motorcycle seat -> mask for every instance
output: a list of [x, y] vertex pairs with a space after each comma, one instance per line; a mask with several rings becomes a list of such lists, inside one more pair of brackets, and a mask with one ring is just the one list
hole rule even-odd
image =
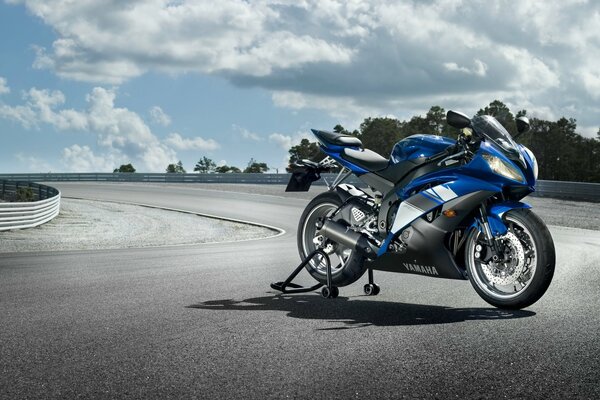
[[321, 143], [328, 145], [341, 146], [354, 147], [362, 147], [362, 143], [357, 137], [349, 135], [343, 135], [338, 133], [326, 131], [316, 130], [311, 130]]
[[342, 158], [368, 171], [373, 172], [383, 170], [387, 168], [389, 164], [389, 160], [383, 157], [375, 152], [368, 149], [355, 150], [348, 148], [344, 148], [342, 154]]

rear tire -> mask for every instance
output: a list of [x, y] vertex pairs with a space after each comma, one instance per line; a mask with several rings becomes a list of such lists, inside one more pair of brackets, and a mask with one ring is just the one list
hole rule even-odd
[[[316, 231], [316, 223], [319, 218], [329, 215], [334, 211], [341, 206], [342, 202], [338, 195], [332, 192], [325, 192], [315, 197], [306, 207], [300, 219], [297, 234], [297, 243], [300, 257], [303, 261], [305, 257], [317, 248], [313, 241]], [[335, 252], [330, 255], [332, 274], [332, 284], [339, 287], [349, 285], [357, 280], [363, 275], [366, 270], [364, 258], [355, 252], [340, 245], [336, 245]], [[318, 256], [315, 260], [306, 264], [306, 268], [312, 277], [322, 284], [326, 284], [326, 271], [324, 263], [318, 263]]]
[[[477, 259], [478, 247], [485, 247], [482, 243], [482, 234], [477, 230], [473, 230], [468, 237], [465, 250], [465, 262], [471, 283], [477, 293], [487, 302], [495, 307], [509, 309], [520, 309], [530, 306], [540, 299], [550, 285], [555, 270], [555, 250], [552, 238], [544, 222], [529, 209], [514, 209], [506, 213], [503, 218], [509, 229], [514, 235], [509, 241], [508, 247], [511, 256], [515, 258], [513, 270], [519, 269], [512, 275], [502, 275], [501, 270], [488, 266], [494, 263], [484, 263]], [[523, 265], [514, 256], [523, 253]]]

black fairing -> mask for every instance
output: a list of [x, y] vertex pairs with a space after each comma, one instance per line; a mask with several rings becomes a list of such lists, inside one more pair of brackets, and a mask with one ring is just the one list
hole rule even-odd
[[376, 172], [376, 174], [394, 183], [398, 182], [407, 174], [413, 170], [425, 164], [429, 160], [423, 157], [421, 158], [401, 161], [395, 164], [389, 165], [386, 169]]
[[457, 216], [452, 218], [447, 217], [442, 214], [430, 223], [423, 218], [416, 219], [407, 230], [409, 231], [408, 238], [403, 240], [407, 245], [407, 249], [404, 253], [388, 252], [373, 261], [369, 261], [369, 266], [377, 270], [406, 273], [424, 274], [430, 276], [451, 279], [467, 279], [463, 269], [456, 262], [454, 257], [445, 244], [446, 236], [457, 228], [467, 217], [471, 217], [473, 211], [481, 202], [490, 197], [494, 193], [486, 191], [478, 191], [455, 199], [443, 205], [442, 210], [451, 209], [456, 211]]

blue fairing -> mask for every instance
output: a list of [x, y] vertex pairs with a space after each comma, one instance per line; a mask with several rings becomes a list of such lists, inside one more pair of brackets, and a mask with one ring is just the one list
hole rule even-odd
[[[533, 191], [535, 183], [534, 168], [534, 161], [521, 145], [516, 153], [508, 153], [490, 141], [482, 140], [479, 147], [466, 164], [457, 162], [453, 165], [436, 164], [438, 168], [428, 168], [429, 172], [415, 178], [406, 184], [397, 185], [394, 190], [401, 202], [392, 226], [380, 249], [380, 255], [386, 252], [387, 246], [396, 236], [416, 220], [439, 206], [460, 198], [474, 195], [494, 197], [496, 202], [507, 193], [518, 193], [507, 198], [518, 199]], [[395, 145], [390, 156], [390, 165], [426, 157], [430, 157], [440, 153], [457, 142], [453, 139], [431, 135], [413, 135], [402, 140]], [[503, 215], [509, 210], [531, 208], [526, 204], [514, 201], [507, 201], [496, 203], [489, 203], [487, 212], [489, 225], [494, 236], [503, 235], [508, 231], [502, 219]], [[372, 172], [353, 164], [342, 158], [343, 150], [347, 147], [321, 143], [321, 150], [358, 176]], [[510, 165], [521, 177], [509, 178], [494, 171], [489, 161], [494, 157], [500, 159], [502, 163]], [[476, 217], [471, 225], [470, 221], [466, 224], [481, 230]]]
[[530, 187], [532, 192], [535, 191], [535, 185], [536, 179], [534, 175], [533, 169], [533, 165], [534, 163], [529, 154], [524, 150], [525, 146], [519, 145], [519, 147], [524, 158], [527, 166], [527, 170], [525, 171], [525, 175], [527, 179], [528, 184]]
[[[487, 185], [491, 185], [496, 188], [496, 192], [502, 192], [503, 187], [526, 187], [529, 192], [534, 191], [533, 186], [535, 182], [533, 175], [531, 164], [529, 164], [525, 176], [526, 182], [519, 182], [497, 174], [492, 170], [487, 161], [484, 160], [483, 154], [490, 154], [510, 164], [514, 164], [514, 162], [508, 159], [504, 154], [488, 143], [482, 142], [479, 150], [468, 164], [452, 168], [445, 168], [420, 177], [414, 180], [398, 190], [398, 194], [401, 199], [406, 199], [413, 192], [426, 185], [430, 184], [460, 180], [467, 177], [474, 178]], [[473, 185], [475, 190], [477, 185]]]
[[488, 209], [488, 220], [493, 236], [503, 235], [507, 232], [507, 228], [502, 219], [504, 214], [508, 211], [515, 209], [529, 209], [532, 207], [530, 205], [525, 203], [519, 202], [505, 202], [501, 203], [496, 203], [491, 205]]
[[399, 141], [394, 147], [391, 153], [390, 162], [393, 163], [397, 163], [406, 160], [410, 160], [422, 157], [429, 157], [442, 151], [447, 148], [447, 147], [456, 143], [456, 141], [450, 138], [433, 135], [422, 135], [413, 135]]

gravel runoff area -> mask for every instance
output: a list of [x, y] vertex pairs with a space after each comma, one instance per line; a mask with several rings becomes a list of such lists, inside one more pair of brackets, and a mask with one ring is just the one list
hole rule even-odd
[[[531, 205], [536, 213], [549, 225], [595, 230], [600, 230], [600, 203], [596, 203], [555, 199], [529, 196], [522, 200], [522, 201]], [[310, 200], [320, 193], [326, 190], [326, 186], [312, 186], [309, 192], [301, 192], [285, 193], [285, 185], [263, 185], [241, 184], [184, 184], [191, 185], [197, 189], [249, 193], [281, 197], [285, 197]], [[182, 184], [172, 184], [177, 186]]]
[[20, 230], [0, 232], [0, 253], [42, 251], [82, 250], [132, 248], [245, 240], [270, 237], [280, 232], [259, 226], [205, 217], [181, 212], [117, 203], [70, 199], [62, 198], [61, 203], [61, 212], [55, 219], [39, 227]]

